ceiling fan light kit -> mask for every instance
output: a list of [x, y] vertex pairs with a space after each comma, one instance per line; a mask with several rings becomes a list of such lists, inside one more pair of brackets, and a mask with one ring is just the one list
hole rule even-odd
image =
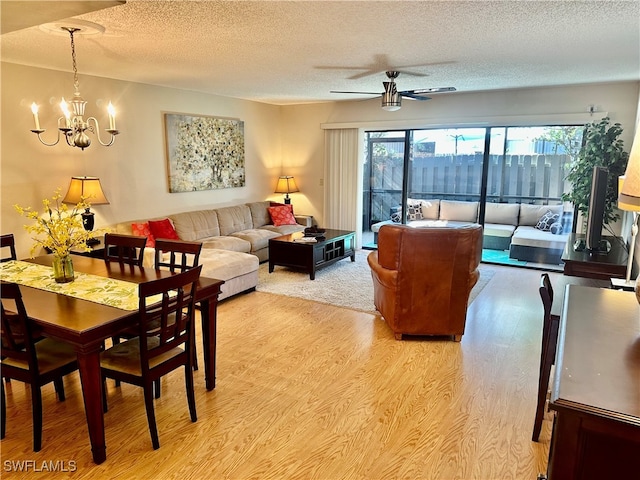
[[[397, 91], [395, 80], [401, 72], [395, 70], [385, 71], [389, 81], [383, 81], [384, 91], [381, 95], [381, 105], [383, 110], [388, 111], [398, 111], [401, 107], [402, 96], [415, 100], [425, 101], [431, 98], [423, 95], [426, 93], [439, 93], [456, 91], [456, 87], [442, 87], [423, 89], [401, 91]], [[367, 95], [379, 95], [374, 92], [359, 92], [333, 91], [330, 93], [364, 94]]]
[[401, 107], [401, 97], [397, 92], [385, 92], [382, 96], [382, 102], [381, 100], [382, 109], [388, 111], [398, 111]]

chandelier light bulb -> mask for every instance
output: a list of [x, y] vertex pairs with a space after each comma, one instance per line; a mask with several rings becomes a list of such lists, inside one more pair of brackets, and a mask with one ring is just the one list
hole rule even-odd
[[115, 109], [111, 102], [109, 102], [107, 109], [109, 117], [109, 129], [111, 130], [115, 130]]
[[70, 117], [71, 119], [71, 115], [69, 110], [68, 105], [64, 98], [61, 99], [60, 106], [61, 110], [65, 118], [65, 124], [66, 128], [70, 128], [71, 124]]
[[40, 127], [38, 115], [38, 106], [34, 101], [31, 106], [31, 110], [33, 114], [34, 117], [35, 127], [36, 130], [40, 130]]

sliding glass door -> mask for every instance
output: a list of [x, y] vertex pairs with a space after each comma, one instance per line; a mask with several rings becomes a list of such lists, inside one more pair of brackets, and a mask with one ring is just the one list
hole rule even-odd
[[[582, 126], [544, 126], [540, 127], [502, 127], [412, 130], [368, 132], [363, 183], [364, 198], [363, 219], [363, 247], [376, 248], [377, 232], [381, 225], [391, 222], [406, 222], [408, 207], [417, 201], [433, 199], [478, 202], [478, 222], [484, 223], [486, 203], [519, 203], [545, 205], [558, 205], [563, 203], [562, 194], [570, 188], [565, 179], [571, 161], [580, 149], [582, 134]], [[572, 228], [573, 206], [565, 204], [564, 231], [569, 232]]]

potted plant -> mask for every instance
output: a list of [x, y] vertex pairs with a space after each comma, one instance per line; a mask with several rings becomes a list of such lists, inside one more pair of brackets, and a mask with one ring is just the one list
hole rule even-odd
[[618, 192], [618, 177], [624, 174], [629, 156], [623, 149], [623, 141], [618, 138], [624, 132], [619, 122], [611, 125], [609, 117], [604, 117], [600, 121], [586, 124], [583, 138], [583, 145], [577, 156], [571, 164], [566, 178], [571, 184], [571, 192], [563, 194], [562, 199], [573, 203], [576, 211], [574, 215], [574, 232], [577, 220], [577, 211], [582, 214], [583, 222], [587, 222], [593, 169], [597, 165], [607, 168], [609, 172], [603, 223], [606, 229], [613, 234], [609, 224], [617, 221], [620, 217], [616, 207]]

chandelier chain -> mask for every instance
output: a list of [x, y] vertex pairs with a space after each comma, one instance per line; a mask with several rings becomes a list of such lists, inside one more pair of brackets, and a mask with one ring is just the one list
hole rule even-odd
[[70, 36], [71, 47], [72, 55], [72, 64], [74, 75], [74, 84], [75, 92], [79, 94], [79, 83], [77, 69], [77, 64], [75, 48], [74, 33], [80, 29], [66, 27], [65, 29], [69, 32]]

